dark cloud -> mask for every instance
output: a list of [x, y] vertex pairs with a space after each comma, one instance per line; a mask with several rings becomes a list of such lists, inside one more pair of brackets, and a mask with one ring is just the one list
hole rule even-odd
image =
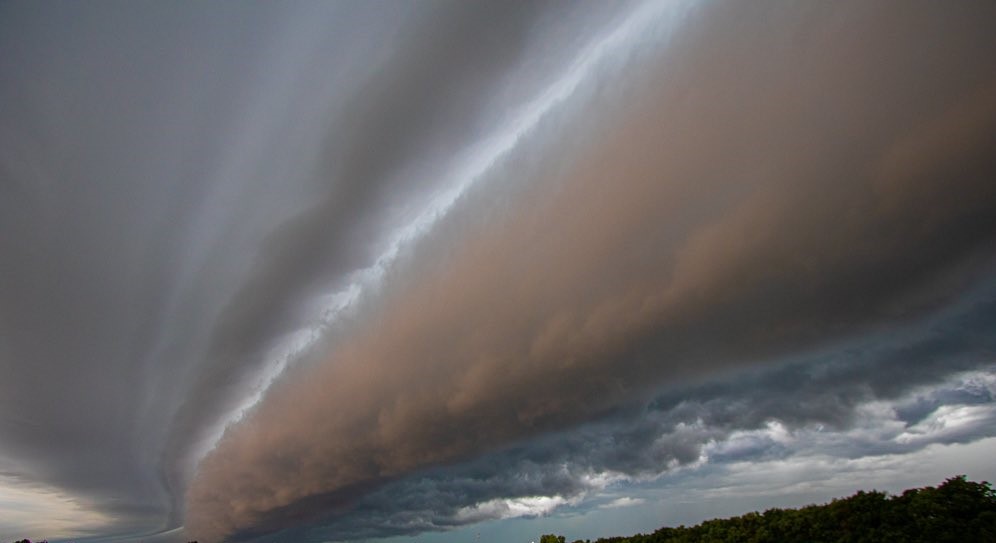
[[[117, 525], [104, 532], [145, 531], [177, 522], [166, 518], [172, 506], [157, 471], [174, 471], [176, 459], [164, 444], [175, 413], [198, 383], [214, 374], [206, 360], [206, 336], [255, 259], [259, 239], [297, 212], [318, 191], [309, 175], [325, 120], [315, 112], [333, 80], [350, 77], [336, 44], [365, 45], [370, 35], [389, 34], [403, 14], [393, 18], [347, 6], [207, 6], [191, 4], [107, 3], [92, 5], [5, 3], [0, 40], [8, 53], [0, 63], [0, 95], [5, 105], [0, 116], [0, 250], [3, 254], [0, 323], [5, 331], [0, 341], [0, 452], [21, 476], [67, 491], [80, 502], [114, 515]], [[121, 502], [141, 510], [124, 511]], [[342, 69], [323, 73], [332, 64]]]
[[[591, 419], [660, 385], [678, 386], [852, 337], [879, 332], [939, 308], [991, 270], [996, 194], [990, 181], [996, 170], [990, 151], [996, 127], [992, 87], [996, 75], [983, 59], [991, 44], [983, 27], [958, 17], [936, 21], [927, 5], [894, 13], [879, 6], [856, 6], [845, 26], [819, 8], [778, 11], [773, 20], [732, 7], [711, 7], [691, 16], [689, 26], [664, 40], [647, 28], [622, 27], [665, 43], [644, 56], [620, 52], [591, 68], [596, 74], [624, 61], [630, 75], [609, 87], [587, 82], [569, 103], [558, 104], [509, 156], [500, 158], [488, 181], [469, 193], [411, 253], [393, 266], [383, 289], [321, 360], [288, 371], [249, 417], [231, 429], [200, 467], [188, 500], [190, 532], [211, 540], [310, 516], [339, 503], [338, 497], [427, 467], [457, 462], [532, 436]], [[701, 438], [670, 437], [678, 463], [690, 458]], [[940, 23], [959, 38], [924, 45], [920, 31]], [[937, 72], [946, 77], [922, 83], [920, 74]]]
[[[445, 187], [446, 166], [489, 130], [511, 105], [542, 88], [547, 73], [622, 5], [550, 6], [500, 4], [401, 6], [391, 3], [220, 6], [108, 2], [90, 6], [4, 4], [0, 93], [5, 104], [0, 121], [0, 225], [4, 232], [0, 323], [6, 332], [0, 340], [0, 440], [12, 474], [66, 491], [79, 502], [113, 515], [117, 524], [107, 532], [137, 532], [180, 523], [178, 506], [193, 460], [224, 416], [257, 386], [269, 352], [289, 332], [311, 324], [306, 313], [316, 290], [341, 287], [351, 271], [367, 265], [391, 230], [424, 205], [431, 192]], [[526, 46], [543, 52], [523, 63]]]
[[384, 36], [387, 52], [330, 115], [319, 162], [311, 176], [328, 190], [316, 205], [275, 228], [268, 236], [249, 276], [227, 305], [213, 328], [205, 375], [190, 392], [172, 431], [177, 446], [190, 446], [192, 433], [214, 431], [205, 421], [207, 412], [222, 420], [243, 399], [247, 385], [269, 361], [267, 357], [274, 339], [312, 325], [313, 315], [302, 315], [301, 308], [323, 288], [341, 288], [349, 276], [372, 265], [383, 249], [384, 225], [399, 221], [399, 211], [439, 185], [446, 172], [431, 161], [444, 163], [468, 141], [479, 140], [487, 127], [479, 113], [491, 104], [489, 90], [500, 86], [517, 64], [543, 6], [523, 3], [503, 4], [427, 5], [395, 36]]
[[[933, 444], [969, 442], [993, 435], [992, 424], [996, 419], [992, 357], [996, 341], [967, 341], [996, 324], [995, 291], [986, 287], [969, 298], [973, 301], [939, 318], [902, 329], [892, 341], [858, 342], [786, 362], [778, 366], [660, 394], [650, 402], [622, 408], [594, 423], [532, 440], [457, 465], [424, 470], [391, 482], [359, 499], [339, 501], [338, 507], [319, 507], [312, 514], [316, 521], [259, 539], [312, 541], [375, 538], [452, 529], [468, 524], [511, 516], [549, 513], [538, 497], [560, 497], [559, 505], [581, 511], [598, 505], [597, 494], [622, 482], [650, 481], [683, 467], [705, 463], [714, 468], [738, 462], [754, 462], [816, 454], [844, 458], [913, 453]], [[984, 407], [978, 417], [955, 429], [918, 439], [903, 439], [912, 426], [948, 407]], [[491, 505], [530, 499], [536, 507], [511, 510]], [[937, 339], [945, 337], [946, 348], [937, 348]], [[248, 532], [239, 535], [251, 539], [255, 534]], [[919, 419], [907, 420], [913, 410]]]

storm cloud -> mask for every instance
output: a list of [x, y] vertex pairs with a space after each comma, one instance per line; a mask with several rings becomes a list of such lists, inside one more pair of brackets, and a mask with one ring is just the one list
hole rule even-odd
[[78, 528], [51, 528], [51, 537], [153, 534], [206, 541], [267, 539], [345, 540], [445, 530], [486, 520], [633, 506], [645, 498], [606, 498], [606, 489], [658, 480], [670, 472], [766, 460], [913, 454], [937, 443], [970, 443], [992, 436], [994, 272], [996, 249], [996, 42], [991, 33], [996, 11], [991, 3], [863, 2], [811, 5], [631, 1], [614, 3], [56, 4], [4, 4], [0, 14], [0, 133], [0, 500], [77, 505]]
[[[821, 41], [818, 28], [806, 35], [811, 42], [789, 47], [798, 30], [759, 17], [754, 28], [734, 8], [716, 9], [685, 33], [664, 36], [659, 56], [633, 54], [633, 82], [592, 78], [590, 93], [554, 106], [536, 129], [497, 163], [492, 173], [385, 273], [390, 277], [368, 307], [359, 307], [348, 334], [318, 360], [287, 371], [245, 421], [231, 429], [201, 466], [190, 492], [188, 528], [210, 539], [245, 529], [299, 502], [330, 501], [414, 469], [456, 461], [545, 431], [584, 420], [654, 386], [706, 376], [912, 316], [956, 294], [978, 262], [990, 266], [996, 197], [991, 154], [996, 116], [992, 79], [973, 71], [954, 90], [950, 77], [933, 89], [909, 88], [918, 73], [944, 68], [936, 51], [933, 70], [908, 62], [909, 46], [893, 35], [887, 43], [863, 43], [875, 28], [847, 27]], [[530, 151], [551, 140], [568, 150], [535, 156]], [[857, 47], [874, 49], [885, 58], [864, 64]], [[704, 62], [713, 55], [738, 68], [725, 70]], [[883, 107], [899, 91], [908, 108]], [[615, 59], [607, 55], [593, 70], [610, 70]]]

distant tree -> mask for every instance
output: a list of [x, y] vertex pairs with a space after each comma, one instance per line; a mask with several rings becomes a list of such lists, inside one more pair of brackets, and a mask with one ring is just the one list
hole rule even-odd
[[[897, 497], [876, 491], [860, 491], [847, 498], [833, 500], [828, 504], [807, 506], [799, 509], [770, 509], [761, 514], [755, 512], [732, 518], [707, 520], [696, 526], [663, 527], [651, 534], [597, 539], [596, 543], [723, 543], [809, 542], [914, 543], [996, 542], [996, 493], [988, 482], [975, 483], [960, 476], [946, 480], [941, 486], [907, 490]], [[539, 543], [563, 543], [561, 539], [544, 539]]]
[[566, 537], [552, 534], [543, 534], [540, 539], [540, 543], [565, 543], [565, 538]]

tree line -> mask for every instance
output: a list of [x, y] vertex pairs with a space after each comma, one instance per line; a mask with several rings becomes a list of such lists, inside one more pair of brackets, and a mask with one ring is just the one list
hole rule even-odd
[[[860, 491], [849, 497], [835, 500], [823, 505], [812, 505], [796, 509], [770, 509], [762, 513], [754, 512], [732, 518], [708, 520], [694, 526], [663, 527], [651, 533], [622, 537], [598, 538], [594, 543], [744, 543], [787, 542], [826, 543], [897, 543], [996, 542], [996, 493], [988, 482], [973, 482], [960, 475], [948, 479], [939, 486], [910, 489], [896, 496], [877, 491]], [[563, 536], [548, 534], [541, 536], [540, 543], [566, 543]], [[573, 543], [591, 543], [591, 540], [577, 540]]]

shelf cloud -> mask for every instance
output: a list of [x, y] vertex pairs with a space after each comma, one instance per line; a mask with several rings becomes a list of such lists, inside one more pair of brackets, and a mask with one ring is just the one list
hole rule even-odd
[[764, 462], [798, 462], [908, 455], [993, 438], [996, 205], [996, 75], [991, 3], [851, 2], [828, 5], [632, 1], [604, 3], [95, 4], [6, 4], [0, 16], [0, 138], [0, 504], [17, 502], [77, 518], [76, 526], [0, 520], [0, 538], [122, 537], [177, 541], [354, 540], [452, 530], [484, 521], [530, 518], [563, 512], [617, 514], [651, 503], [647, 485]]

